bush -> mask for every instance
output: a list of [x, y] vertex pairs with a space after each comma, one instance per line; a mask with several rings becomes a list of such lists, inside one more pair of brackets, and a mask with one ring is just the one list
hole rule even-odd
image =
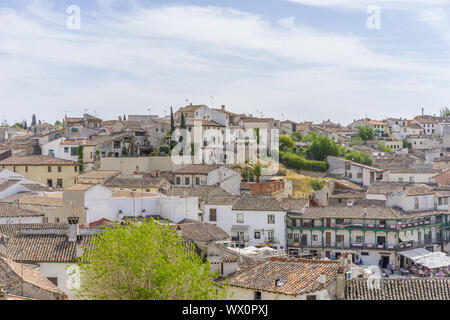
[[161, 145], [159, 148], [159, 152], [165, 154], [169, 154], [170, 150], [170, 147], [167, 145]]
[[293, 140], [295, 142], [300, 142], [302, 140], [302, 136], [300, 132], [296, 131], [298, 132], [292, 132], [290, 135], [291, 140]]
[[314, 190], [317, 191], [318, 191], [324, 188], [326, 182], [323, 180], [316, 179], [312, 179], [311, 181], [311, 185]]
[[358, 152], [354, 151], [349, 153], [344, 156], [347, 160], [351, 160], [361, 164], [367, 165], [371, 165], [373, 164], [373, 160], [371, 156], [368, 153], [364, 152]]
[[295, 143], [288, 137], [284, 136], [280, 136], [279, 139], [279, 149], [282, 151], [288, 151], [295, 147]]
[[295, 154], [286, 153], [284, 152], [280, 152], [280, 161], [289, 167], [294, 169], [301, 170], [318, 171], [325, 172], [328, 167], [328, 163], [323, 161], [315, 161], [307, 160]]

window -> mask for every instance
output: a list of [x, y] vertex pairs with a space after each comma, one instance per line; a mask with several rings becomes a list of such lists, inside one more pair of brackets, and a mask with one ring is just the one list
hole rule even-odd
[[274, 224], [275, 222], [275, 215], [273, 214], [268, 214], [268, 224]]
[[336, 235], [336, 242], [340, 243], [344, 242], [344, 235]]
[[78, 172], [78, 166], [74, 166], [74, 172]]
[[52, 172], [52, 167], [50, 166], [48, 166], [48, 172]]
[[185, 185], [190, 185], [190, 177], [185, 177]]
[[196, 185], [200, 185], [200, 178], [198, 177], [195, 178], [195, 183]]
[[318, 241], [318, 235], [312, 235], [312, 241]]
[[307, 300], [317, 300], [317, 296], [315, 295], [307, 295]]
[[260, 239], [260, 231], [259, 230], [255, 230], [254, 233], [254, 238], [256, 239]]
[[179, 185], [181, 184], [181, 177], [177, 176], [176, 179], [176, 184]]
[[217, 214], [216, 209], [210, 209], [210, 214], [209, 221], [217, 221]]
[[244, 223], [244, 214], [240, 213], [238, 213], [237, 216], [237, 223]]
[[53, 187], [52, 179], [47, 179], [47, 184], [49, 187]]
[[352, 173], [350, 172], [349, 174], [349, 178], [352, 178]]
[[416, 197], [414, 199], [414, 209], [419, 209], [419, 199], [420, 198]]
[[68, 147], [64, 147], [64, 153], [68, 153], [69, 152], [69, 148]]
[[58, 285], [57, 277], [48, 277], [46, 278], [56, 286]]
[[363, 236], [356, 236], [356, 242], [358, 243], [362, 243], [363, 241]]
[[28, 173], [28, 166], [25, 166], [25, 172]]
[[357, 178], [361, 179], [362, 177], [362, 173], [360, 172], [358, 173], [357, 174]]
[[78, 147], [72, 147], [71, 150], [71, 156], [77, 156], [78, 154]]
[[61, 173], [62, 171], [62, 167], [60, 166], [58, 166], [58, 172]]
[[72, 127], [71, 130], [71, 132], [78, 132], [78, 128], [76, 128]]
[[59, 218], [55, 218], [55, 223], [59, 223]]
[[57, 179], [57, 186], [58, 188], [62, 188], [63, 186], [63, 180], [61, 179]]
[[261, 292], [255, 291], [254, 296], [255, 300], [261, 300]]
[[120, 141], [114, 141], [114, 149], [119, 149], [120, 147]]

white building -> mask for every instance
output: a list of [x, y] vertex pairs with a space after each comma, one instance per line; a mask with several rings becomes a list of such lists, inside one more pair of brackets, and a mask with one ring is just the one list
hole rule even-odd
[[337, 176], [340, 178], [346, 178], [351, 181], [359, 184], [365, 187], [369, 187], [372, 182], [381, 180], [382, 178], [383, 170], [381, 169], [366, 165], [361, 164], [353, 161], [335, 157], [327, 156], [327, 161], [329, 165], [328, 172], [333, 175]]
[[216, 196], [206, 201], [204, 221], [215, 224], [231, 235], [233, 241], [240, 246], [262, 246], [267, 245], [282, 251], [286, 249], [285, 219], [287, 208], [279, 201], [271, 196], [254, 196], [248, 197], [226, 196]]

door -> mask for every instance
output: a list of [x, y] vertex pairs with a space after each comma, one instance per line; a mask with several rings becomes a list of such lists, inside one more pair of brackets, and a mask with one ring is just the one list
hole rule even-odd
[[382, 268], [387, 268], [388, 263], [389, 265], [390, 257], [388, 256], [381, 256], [382, 260]]
[[331, 246], [331, 232], [326, 232], [326, 244], [327, 246]]
[[298, 246], [299, 244], [299, 233], [294, 233], [294, 246]]
[[326, 227], [329, 227], [327, 228], [331, 227], [331, 219], [327, 218], [325, 222], [326, 222]]
[[307, 236], [306, 234], [302, 234], [301, 241], [301, 243], [302, 247], [308, 246], [307, 245]]

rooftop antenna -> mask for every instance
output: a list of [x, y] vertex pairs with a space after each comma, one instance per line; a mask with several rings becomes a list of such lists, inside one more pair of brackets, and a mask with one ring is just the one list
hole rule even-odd
[[424, 114], [424, 108], [422, 106], [421, 110], [422, 112], [422, 117]]
[[211, 107], [214, 108], [214, 97], [212, 96], [210, 96], [212, 102], [211, 103]]

